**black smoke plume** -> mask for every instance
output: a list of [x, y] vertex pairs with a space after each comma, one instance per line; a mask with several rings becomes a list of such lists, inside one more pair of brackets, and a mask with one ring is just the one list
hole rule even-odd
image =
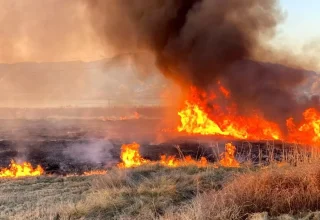
[[[284, 122], [287, 117], [300, 115], [303, 108], [317, 102], [317, 98], [305, 99], [301, 104], [296, 97], [297, 87], [306, 80], [307, 74], [301, 69], [294, 69], [280, 65], [269, 64], [256, 61], [256, 54], [262, 54], [266, 57], [273, 56], [271, 51], [265, 48], [266, 43], [275, 35], [277, 26], [284, 18], [276, 0], [108, 0], [89, 0], [88, 4], [92, 17], [92, 22], [102, 38], [106, 43], [114, 46], [118, 52], [139, 51], [149, 51], [156, 57], [156, 64], [164, 75], [176, 81], [183, 87], [195, 86], [204, 90], [210, 90], [211, 86], [220, 80], [230, 89], [234, 100], [241, 110], [250, 109], [257, 109], [262, 111], [267, 119]], [[286, 64], [291, 62], [286, 60]]]

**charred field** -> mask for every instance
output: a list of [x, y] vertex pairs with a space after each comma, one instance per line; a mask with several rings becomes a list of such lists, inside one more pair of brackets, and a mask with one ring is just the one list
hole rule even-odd
[[107, 219], [124, 220], [227, 220], [320, 219], [320, 65], [319, 61], [320, 47], [316, 25], [320, 22], [316, 3], [299, 1], [264, 0], [141, 0], [21, 1], [2, 0], [0, 10], [0, 49], [0, 220], [31, 220], [38, 219], [61, 220]]
[[[18, 162], [27, 161], [34, 165], [40, 165], [44, 170], [44, 174], [36, 177], [0, 178], [1, 193], [0, 200], [0, 219], [176, 219], [273, 219], [294, 218], [317, 219], [318, 201], [320, 186], [318, 179], [320, 172], [317, 153], [311, 148], [278, 141], [244, 141], [224, 137], [187, 135], [163, 129], [162, 115], [156, 115], [153, 107], [149, 116], [145, 111], [134, 110], [139, 112], [139, 117], [131, 117], [131, 113], [124, 118], [114, 117], [65, 118], [67, 117], [39, 119], [32, 118], [2, 119], [2, 125], [0, 147], [0, 167], [7, 167], [12, 159]], [[189, 164], [173, 167], [164, 166], [160, 163], [151, 163], [131, 168], [121, 169], [116, 166], [121, 160], [121, 145], [136, 142], [140, 144], [140, 156], [149, 161], [159, 161], [161, 155], [169, 155], [181, 160], [189, 155], [196, 160], [204, 156], [209, 162], [205, 167]], [[231, 142], [236, 147], [235, 158], [241, 165], [237, 167], [218, 166], [227, 142]], [[105, 170], [107, 174], [85, 175], [85, 171]]]
[[237, 149], [235, 155], [240, 162], [250, 161], [254, 164], [269, 164], [274, 161], [293, 160], [295, 154], [303, 153], [306, 158], [312, 157], [310, 148], [300, 146], [280, 141], [268, 140], [255, 141], [241, 140], [225, 137], [181, 134], [173, 130], [167, 131], [162, 128], [163, 122], [161, 116], [155, 117], [142, 116], [141, 118], [109, 119], [89, 119], [2, 119], [3, 128], [1, 132], [0, 147], [0, 167], [6, 167], [12, 159], [20, 161], [29, 161], [33, 164], [40, 164], [45, 170], [47, 174], [61, 175], [80, 174], [84, 172], [101, 168], [111, 168], [120, 162], [121, 145], [133, 142], [140, 143], [140, 152], [143, 157], [152, 161], [157, 161], [161, 155], [173, 155], [177, 157], [189, 155], [196, 159], [203, 156], [211, 162], [217, 162], [227, 142], [232, 142]]

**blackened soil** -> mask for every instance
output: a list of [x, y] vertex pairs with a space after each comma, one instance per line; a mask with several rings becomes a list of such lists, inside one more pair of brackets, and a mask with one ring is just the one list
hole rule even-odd
[[240, 141], [215, 137], [206, 137], [184, 136], [173, 134], [161, 133], [159, 126], [161, 121], [154, 119], [139, 119], [137, 120], [111, 121], [89, 120], [84, 121], [70, 120], [61, 120], [57, 121], [49, 120], [27, 121], [4, 121], [3, 126], [0, 131], [0, 167], [7, 167], [11, 159], [13, 159], [19, 162], [28, 161], [35, 165], [40, 164], [45, 170], [47, 174], [56, 174], [60, 175], [73, 174], [79, 174], [89, 170], [107, 168], [116, 165], [120, 160], [121, 145], [135, 141], [141, 145], [140, 151], [142, 156], [150, 160], [158, 160], [161, 155], [174, 155], [178, 158], [189, 155], [196, 159], [202, 156], [213, 162], [218, 160], [220, 156], [224, 151], [224, 144], [231, 141], [237, 148], [236, 156], [240, 162], [251, 161], [254, 163], [268, 163], [272, 160], [281, 160], [283, 156], [294, 151], [303, 150], [281, 142], [255, 141]]

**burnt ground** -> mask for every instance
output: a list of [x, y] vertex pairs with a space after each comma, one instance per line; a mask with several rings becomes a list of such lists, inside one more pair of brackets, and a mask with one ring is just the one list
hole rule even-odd
[[160, 119], [144, 118], [140, 119], [120, 120], [88, 120], [70, 119], [58, 120], [54, 119], [38, 120], [2, 120], [2, 127], [0, 131], [0, 167], [7, 167], [11, 159], [18, 161], [29, 161], [34, 165], [39, 164], [45, 169], [46, 173], [62, 175], [74, 173], [81, 173], [88, 170], [106, 168], [113, 166], [119, 162], [121, 145], [135, 141], [141, 145], [140, 151], [142, 156], [151, 160], [158, 160], [161, 154], [181, 156], [182, 155], [191, 155], [194, 159], [204, 155], [209, 161], [217, 161], [220, 155], [224, 150], [224, 143], [231, 141], [237, 148], [237, 158], [240, 162], [251, 161], [254, 163], [268, 163], [270, 159], [281, 160], [283, 156], [297, 149], [291, 145], [278, 142], [258, 141], [240, 141], [228, 139], [222, 139], [217, 137], [183, 136], [174, 132], [162, 132], [160, 125], [162, 124]]

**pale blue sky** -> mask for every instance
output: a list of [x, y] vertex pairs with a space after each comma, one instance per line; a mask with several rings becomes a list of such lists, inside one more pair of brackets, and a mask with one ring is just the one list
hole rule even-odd
[[311, 40], [320, 39], [320, 0], [280, 0], [281, 7], [286, 14], [286, 19], [284, 24], [280, 26], [279, 33], [279, 40], [289, 40], [290, 43], [298, 44], [300, 45], [306, 43]]

